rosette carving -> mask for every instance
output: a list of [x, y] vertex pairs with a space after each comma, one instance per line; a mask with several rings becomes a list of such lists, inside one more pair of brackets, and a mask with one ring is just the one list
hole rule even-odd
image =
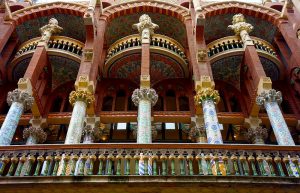
[[218, 91], [211, 88], [207, 88], [203, 89], [197, 89], [197, 93], [194, 98], [196, 105], [200, 105], [204, 102], [203, 101], [207, 100], [211, 100], [212, 101], [216, 104], [220, 101], [220, 97]]
[[137, 107], [139, 105], [139, 101], [142, 100], [146, 100], [150, 101], [152, 106], [154, 106], [156, 103], [158, 99], [158, 95], [157, 95], [155, 90], [151, 88], [143, 88], [139, 89], [135, 89], [132, 95], [132, 100]]
[[80, 90], [82, 91], [72, 91], [70, 94], [69, 99], [70, 105], [71, 103], [74, 107], [74, 105], [76, 101], [82, 101], [86, 103], [87, 105], [88, 106], [95, 101], [94, 95], [90, 92], [88, 91], [84, 91]]
[[277, 91], [273, 89], [272, 89], [268, 91], [264, 91], [259, 95], [257, 96], [256, 101], [257, 105], [262, 106], [266, 103], [264, 102], [277, 102], [279, 105], [282, 101], [282, 95], [280, 91]]
[[9, 106], [11, 106], [13, 102], [18, 102], [23, 104], [24, 106], [24, 111], [25, 111], [29, 110], [32, 106], [34, 102], [34, 98], [26, 91], [22, 91], [18, 89], [15, 89], [15, 90], [8, 92], [7, 98], [7, 102]]
[[262, 127], [263, 126], [260, 126], [255, 128], [251, 127], [249, 128], [247, 134], [246, 132], [246, 137], [254, 144], [264, 144], [265, 139], [268, 137], [268, 133], [267, 129]]
[[23, 134], [23, 138], [26, 139], [30, 137], [31, 136], [36, 139], [37, 143], [41, 143], [45, 142], [47, 137], [47, 133], [41, 128], [31, 127], [24, 129]]

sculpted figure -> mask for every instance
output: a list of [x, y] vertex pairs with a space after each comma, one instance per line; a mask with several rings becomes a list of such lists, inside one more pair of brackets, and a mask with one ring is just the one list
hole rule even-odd
[[148, 14], [143, 14], [139, 19], [139, 23], [133, 25], [133, 28], [138, 30], [141, 36], [142, 40], [150, 40], [150, 36], [154, 34], [154, 30], [158, 28], [159, 26], [156, 24], [152, 23], [151, 19]]
[[40, 40], [40, 42], [43, 42], [48, 43], [49, 40], [52, 34], [61, 32], [63, 29], [62, 27], [58, 26], [58, 22], [55, 18], [51, 18], [49, 21], [49, 23], [41, 28], [40, 29], [41, 34], [42, 36]]

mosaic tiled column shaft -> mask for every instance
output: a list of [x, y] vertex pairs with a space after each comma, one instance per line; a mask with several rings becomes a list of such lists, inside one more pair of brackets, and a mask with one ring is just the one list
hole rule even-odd
[[152, 143], [152, 136], [151, 129], [152, 131], [151, 124], [151, 106], [155, 105], [157, 101], [158, 97], [154, 89], [146, 88], [140, 88], [142, 89], [137, 89], [133, 92], [132, 99], [132, 100], [137, 107], [138, 105], [138, 122], [137, 139], [137, 143]]
[[21, 91], [21, 90], [16, 89], [13, 91], [8, 93], [7, 100], [8, 104], [11, 105], [11, 106], [5, 119], [0, 130], [0, 145], [10, 145], [11, 142], [19, 122], [21, 116], [23, 112], [31, 108], [32, 105], [34, 100], [32, 96], [30, 96], [30, 94], [25, 91]]
[[94, 99], [94, 97], [90, 92], [86, 91], [72, 91], [70, 94], [69, 100], [72, 105], [74, 105], [70, 122], [65, 142], [65, 144], [73, 144], [80, 143], [81, 138], [83, 129], [84, 121], [84, 119], [86, 115], [86, 111], [87, 107]]
[[222, 144], [223, 142], [218, 121], [217, 115], [215, 107], [215, 103], [218, 103], [220, 97], [217, 91], [210, 88], [205, 88], [207, 89], [198, 89], [195, 98], [196, 105], [202, 105], [204, 118], [205, 127], [207, 135], [207, 142], [210, 144]]
[[264, 91], [257, 97], [256, 101], [258, 105], [263, 106], [264, 106], [266, 110], [271, 124], [276, 138], [279, 145], [294, 146], [295, 144], [282, 114], [278, 104], [282, 103], [282, 96], [280, 91], [277, 91], [273, 89], [272, 89], [268, 91]]

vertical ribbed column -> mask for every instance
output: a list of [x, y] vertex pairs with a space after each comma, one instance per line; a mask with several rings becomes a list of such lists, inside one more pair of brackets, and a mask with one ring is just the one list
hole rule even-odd
[[197, 87], [197, 93], [195, 97], [195, 101], [196, 105], [202, 105], [204, 120], [207, 136], [207, 142], [210, 144], [222, 144], [223, 142], [221, 133], [218, 121], [217, 112], [216, 114], [215, 104], [217, 104], [218, 103], [220, 99], [218, 91], [211, 89], [213, 88], [208, 88], [198, 89]]
[[273, 89], [272, 89], [268, 91], [264, 91], [257, 97], [256, 101], [258, 105], [263, 106], [264, 106], [266, 110], [271, 124], [276, 138], [279, 145], [294, 146], [295, 144], [292, 137], [287, 125], [282, 114], [278, 104], [282, 103], [282, 96], [280, 91], [277, 91]]
[[8, 93], [7, 99], [7, 103], [11, 106], [1, 127], [0, 132], [0, 145], [10, 145], [11, 142], [19, 122], [21, 116], [23, 112], [31, 108], [32, 105], [34, 101], [33, 97], [26, 91], [22, 91], [18, 89], [16, 89], [13, 91]]
[[137, 139], [137, 143], [152, 143], [152, 135], [151, 130], [152, 132], [151, 123], [151, 106], [155, 105], [157, 101], [158, 97], [155, 90], [150, 88], [140, 88], [142, 89], [137, 89], [133, 92], [132, 99], [132, 100], [137, 107], [138, 105], [138, 122]]
[[80, 143], [81, 138], [82, 134], [83, 126], [86, 113], [87, 106], [93, 102], [94, 101], [94, 97], [91, 92], [85, 91], [72, 91], [70, 94], [69, 100], [72, 105], [74, 105], [70, 122], [65, 142], [65, 144], [73, 144]]

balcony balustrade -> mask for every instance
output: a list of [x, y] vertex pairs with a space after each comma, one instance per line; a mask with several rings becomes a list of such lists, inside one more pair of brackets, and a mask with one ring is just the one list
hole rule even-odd
[[[231, 51], [235, 52], [244, 50], [243, 49], [243, 43], [239, 36], [229, 36], [214, 41], [210, 43], [207, 45], [208, 49], [207, 53], [209, 58], [210, 57], [214, 57], [222, 53], [227, 53]], [[256, 37], [251, 37], [253, 41], [255, 47], [259, 53], [267, 54], [269, 56], [277, 60], [277, 56], [274, 48], [271, 44], [266, 41], [263, 40]]]
[[134, 176], [138, 175], [151, 176], [240, 176], [278, 177], [280, 178], [295, 177], [299, 177], [299, 153], [300, 147], [245, 145], [219, 145], [197, 144], [88, 144], [76, 145], [47, 145], [25, 146], [12, 146], [0, 147], [0, 174], [2, 177], [7, 176], [17, 177], [24, 176], [98, 176], [106, 175], [111, 176]]
[[[82, 50], [84, 46], [85, 45], [81, 42], [71, 38], [63, 36], [52, 36], [49, 41], [48, 44], [48, 51], [57, 51], [65, 53], [74, 55], [78, 57], [82, 56]], [[32, 53], [36, 48], [40, 39], [40, 37], [38, 37], [30, 40], [22, 44], [19, 48], [16, 54], [15, 58], [17, 58], [23, 55], [30, 53]]]
[[[159, 34], [155, 34], [151, 37], [150, 48], [151, 49], [162, 49], [181, 58], [186, 65], [188, 62], [187, 58], [184, 52], [184, 48], [175, 40], [166, 36], [164, 36]], [[131, 50], [137, 48], [137, 49], [141, 49], [141, 41], [140, 36], [139, 34], [135, 34], [123, 38], [117, 41], [109, 48], [108, 53], [106, 57], [106, 63], [107, 63], [115, 56], [121, 53], [122, 52]]]

